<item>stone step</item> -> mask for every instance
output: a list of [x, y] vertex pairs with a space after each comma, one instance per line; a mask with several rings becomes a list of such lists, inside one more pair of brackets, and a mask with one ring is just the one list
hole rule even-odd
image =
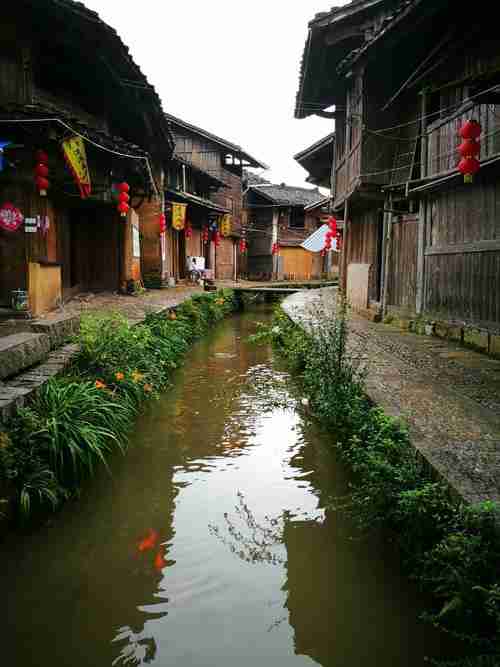
[[4, 380], [9, 377], [13, 376], [30, 367], [46, 359], [50, 350], [50, 338], [46, 335], [39, 333], [33, 333], [23, 332], [0, 337], [0, 380]]

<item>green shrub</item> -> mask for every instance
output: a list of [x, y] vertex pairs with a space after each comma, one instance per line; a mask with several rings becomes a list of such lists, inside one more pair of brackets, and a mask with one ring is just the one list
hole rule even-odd
[[100, 388], [90, 381], [77, 382], [64, 378], [50, 380], [44, 385], [28, 407], [20, 409], [11, 426], [13, 439], [45, 459], [61, 486], [76, 486], [82, 478], [93, 473], [95, 464], [99, 462], [106, 463], [106, 456], [115, 448], [123, 450], [135, 410], [133, 404], [122, 396], [118, 398], [109, 390], [104, 387]]

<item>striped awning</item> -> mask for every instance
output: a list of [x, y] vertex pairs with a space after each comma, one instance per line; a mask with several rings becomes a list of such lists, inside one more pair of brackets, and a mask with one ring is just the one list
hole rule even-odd
[[[301, 245], [301, 247], [308, 251], [313, 252], [320, 252], [324, 247], [326, 234], [330, 228], [326, 223], [320, 227], [304, 241]], [[336, 239], [333, 239], [332, 246], [332, 250], [336, 251]]]

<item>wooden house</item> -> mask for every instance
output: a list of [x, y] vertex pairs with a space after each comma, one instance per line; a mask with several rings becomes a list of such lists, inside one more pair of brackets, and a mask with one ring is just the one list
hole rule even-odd
[[[229, 214], [231, 222], [231, 233], [226, 237], [221, 238], [219, 247], [210, 242], [203, 249], [207, 267], [214, 271], [214, 277], [218, 279], [236, 279], [241, 272], [241, 258], [238, 251], [238, 244], [242, 231], [242, 216], [243, 194], [242, 186], [243, 170], [249, 167], [267, 169], [266, 165], [256, 159], [237, 145], [174, 116], [165, 114], [175, 142], [175, 158], [189, 169], [189, 165], [198, 170], [198, 178], [202, 173], [207, 175], [212, 181], [205, 180], [202, 195], [205, 203], [190, 201], [187, 196], [184, 200], [188, 205], [188, 216], [192, 214], [197, 230], [220, 219], [223, 214]], [[183, 194], [176, 191], [175, 183], [166, 189], [166, 201], [182, 199]], [[199, 236], [192, 235], [191, 241], [198, 249]], [[181, 259], [177, 275], [182, 276]], [[180, 255], [182, 255], [182, 239], [180, 242]]]
[[[440, 322], [448, 332], [457, 326], [480, 329], [491, 348], [492, 336], [500, 331], [500, 219], [496, 208], [500, 173], [500, 51], [490, 2], [475, 3], [473, 25], [470, 12], [460, 12], [450, 0], [358, 0], [316, 16], [310, 23], [296, 104], [296, 117], [301, 118], [315, 114], [335, 121], [336, 146], [332, 182], [335, 210], [342, 212], [346, 220], [343, 259], [343, 284], [354, 303], [361, 311], [371, 307]], [[469, 185], [457, 168], [460, 127], [473, 118], [482, 125], [480, 172]]]
[[[141, 278], [139, 219], [151, 209], [158, 210], [161, 205], [160, 183], [164, 164], [171, 158], [173, 144], [158, 96], [115, 31], [81, 3], [70, 0], [20, 0], [3, 8], [0, 41], [0, 140], [3, 148], [0, 175], [0, 305], [9, 317], [14, 295], [22, 294], [21, 302], [14, 298], [14, 306], [25, 308], [27, 292], [31, 314], [35, 315], [48, 310], [80, 290], [130, 290]], [[118, 211], [117, 183], [129, 184], [130, 210], [123, 218]], [[67, 163], [68, 154], [63, 154], [63, 142], [70, 139], [73, 146], [71, 169]], [[89, 188], [83, 184], [89, 174]], [[80, 187], [75, 174], [80, 174]]]
[[[319, 257], [303, 249], [300, 244], [317, 229], [326, 213], [325, 208], [327, 201], [317, 188], [311, 189], [288, 186], [284, 184], [256, 183], [249, 185], [245, 192], [244, 204], [248, 234], [248, 277], [252, 279], [272, 279], [308, 280], [314, 277], [320, 277], [322, 272], [322, 264]], [[279, 244], [279, 253], [273, 255], [273, 244]]]
[[326, 188], [331, 189], [332, 179], [332, 166], [335, 156], [335, 133], [331, 133], [295, 155], [294, 158], [308, 173], [306, 181], [314, 185]]

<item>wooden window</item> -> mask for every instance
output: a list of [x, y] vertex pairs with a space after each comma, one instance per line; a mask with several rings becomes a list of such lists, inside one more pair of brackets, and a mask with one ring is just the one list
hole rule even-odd
[[289, 219], [289, 227], [295, 229], [303, 229], [305, 226], [305, 214], [303, 209], [299, 208], [292, 208], [291, 213]]

